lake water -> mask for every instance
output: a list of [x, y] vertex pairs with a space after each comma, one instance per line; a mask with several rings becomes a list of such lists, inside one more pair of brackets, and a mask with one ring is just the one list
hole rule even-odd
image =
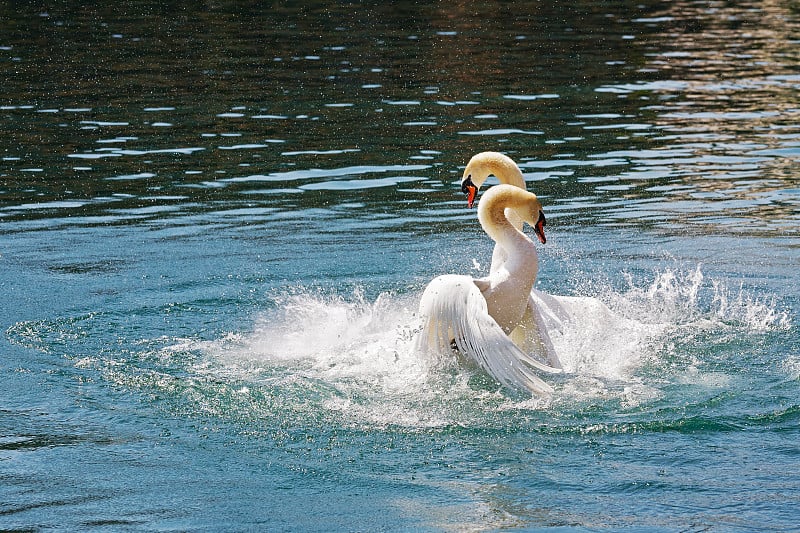
[[[140, 1], [103, 5], [6, 3], [0, 10], [0, 530], [165, 531], [440, 531], [530, 530], [785, 531], [800, 524], [800, 184], [800, 13], [796, 2], [477, 2], [383, 5], [312, 2], [247, 8], [225, 0], [191, 6]], [[538, 289], [554, 295], [595, 297], [609, 308], [589, 307], [553, 337], [568, 373], [547, 379], [556, 391], [549, 399], [509, 395], [483, 374], [454, 360], [433, 362], [411, 351], [418, 300], [428, 280], [445, 273], [486, 273], [492, 246], [458, 188], [462, 170], [473, 153], [500, 150], [516, 160], [547, 213], [548, 244], [540, 246]]]

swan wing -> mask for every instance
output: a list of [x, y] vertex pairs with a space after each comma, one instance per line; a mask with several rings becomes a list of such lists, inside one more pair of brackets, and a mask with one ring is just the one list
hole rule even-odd
[[427, 287], [420, 303], [420, 313], [425, 320], [420, 338], [427, 348], [438, 351], [449, 350], [453, 341], [459, 351], [508, 388], [526, 390], [537, 395], [549, 395], [554, 390], [533, 372], [531, 367], [558, 372], [559, 370], [544, 365], [523, 352], [505, 333], [493, 318], [489, 315], [485, 299], [473, 279], [467, 276], [448, 275], [434, 279]]
[[[530, 295], [521, 322], [510, 335], [515, 344], [521, 348], [524, 353], [529, 354], [536, 364], [528, 363], [543, 371], [556, 373], [561, 372], [563, 368], [548, 331], [548, 323], [542, 314], [550, 309], [546, 306], [542, 306], [543, 302], [537, 295], [538, 291], [533, 290]], [[543, 360], [546, 364], [539, 362]]]
[[552, 330], [563, 331], [565, 324], [571, 320], [570, 308], [574, 305], [580, 306], [580, 304], [572, 304], [573, 301], [581, 300], [581, 298], [551, 295], [542, 291], [532, 288], [530, 296], [533, 306], [538, 312], [538, 316], [537, 320], [541, 320], [541, 324], [546, 324], [547, 330]]

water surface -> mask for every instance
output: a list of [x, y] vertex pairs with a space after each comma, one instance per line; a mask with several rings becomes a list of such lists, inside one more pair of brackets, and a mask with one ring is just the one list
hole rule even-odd
[[[800, 51], [797, 5], [779, 2], [654, 2], [390, 5], [317, 3], [248, 9], [228, 2], [188, 7], [136, 1], [111, 7], [63, 4], [52, 9], [26, 3], [0, 8], [0, 327], [0, 528], [12, 530], [550, 530], [788, 530], [799, 518], [800, 345], [797, 340], [800, 125]], [[556, 392], [549, 400], [514, 396], [480, 373], [453, 360], [431, 361], [412, 353], [416, 304], [427, 281], [442, 273], [486, 272], [492, 248], [457, 187], [468, 157], [482, 150], [501, 150], [515, 159], [545, 207], [549, 225], [536, 288], [552, 294], [595, 298], [611, 311], [590, 307], [555, 338], [569, 373], [551, 380]]]

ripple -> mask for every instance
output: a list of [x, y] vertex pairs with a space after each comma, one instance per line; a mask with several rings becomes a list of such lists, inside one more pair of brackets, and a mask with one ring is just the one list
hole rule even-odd
[[128, 136], [121, 137], [117, 137], [110, 139], [101, 139], [96, 141], [97, 143], [102, 144], [122, 143], [134, 140], [138, 140], [138, 137]]
[[68, 154], [67, 157], [81, 159], [100, 159], [114, 157], [121, 157], [122, 154], [115, 152], [95, 152], [89, 153]]
[[583, 129], [588, 130], [607, 130], [612, 129], [635, 130], [646, 130], [655, 127], [651, 124], [641, 123], [616, 123], [614, 124], [597, 125], [589, 126], [584, 126]]
[[596, 118], [601, 119], [609, 119], [628, 118], [632, 118], [632, 115], [624, 115], [617, 113], [599, 113], [595, 114], [580, 114], [576, 115], [576, 118], [585, 119], [592, 119]]
[[[185, 207], [177, 205], [154, 205], [144, 207], [120, 209], [111, 209], [110, 212], [121, 215], [148, 215], [180, 211]], [[155, 197], [150, 199], [156, 199]]]
[[419, 164], [419, 165], [359, 166], [353, 166], [340, 168], [324, 169], [315, 169], [295, 170], [284, 172], [271, 173], [266, 175], [262, 174], [220, 179], [219, 181], [234, 183], [253, 182], [289, 181], [330, 177], [357, 175], [373, 173], [398, 172], [405, 172], [423, 170], [430, 168], [430, 165]]
[[400, 176], [394, 177], [357, 180], [346, 180], [328, 181], [301, 185], [299, 188], [303, 190], [352, 190], [367, 189], [394, 186], [403, 183], [422, 181], [426, 179], [422, 177], [407, 177]]
[[72, 209], [82, 207], [89, 203], [88, 201], [82, 201], [74, 200], [72, 201], [66, 200], [60, 201], [53, 201], [37, 203], [27, 203], [2, 207], [1, 206], [0, 210], [17, 211], [47, 210], [54, 209]]
[[358, 149], [334, 149], [330, 150], [306, 150], [292, 151], [282, 152], [281, 155], [286, 156], [311, 155], [336, 155], [348, 153], [355, 153], [361, 151]]
[[71, 158], [86, 159], [100, 159], [112, 157], [120, 157], [124, 155], [131, 155], [135, 156], [155, 154], [179, 154], [188, 155], [196, 152], [206, 150], [202, 147], [186, 147], [184, 148], [171, 148], [147, 150], [139, 150], [112, 148], [100, 149], [94, 152], [68, 154], [67, 157]]
[[458, 135], [481, 136], [490, 136], [513, 135], [543, 135], [544, 131], [532, 130], [512, 129], [494, 129], [471, 131], [459, 131]]
[[618, 166], [627, 165], [629, 161], [616, 157], [608, 157], [609, 153], [604, 155], [592, 156], [589, 157], [599, 157], [595, 160], [556, 159], [558, 160], [524, 161], [517, 164], [521, 169], [534, 168], [544, 169], [568, 166], [590, 166], [595, 167]]
[[677, 118], [689, 120], [752, 120], [756, 119], [780, 116], [782, 113], [774, 111], [731, 111], [727, 112], [675, 112], [662, 114], [661, 117], [668, 118]]
[[218, 146], [218, 149], [225, 150], [246, 150], [266, 148], [270, 147], [271, 144], [285, 143], [287, 141], [281, 140], [266, 140], [266, 144], [259, 143], [243, 144], [228, 146]]
[[690, 87], [690, 83], [685, 81], [675, 80], [661, 80], [663, 81], [644, 82], [624, 84], [606, 85], [594, 89], [597, 92], [605, 92], [621, 94], [627, 94], [637, 92], [682, 92]]
[[107, 180], [115, 181], [132, 180], [146, 179], [155, 177], [157, 175], [153, 173], [144, 172], [146, 173], [131, 174], [127, 175], [122, 175], [104, 178]]
[[788, 148], [779, 148], [769, 149], [755, 150], [747, 153], [750, 155], [759, 155], [785, 158], [800, 158], [800, 147], [791, 147], [793, 148], [786, 147]]
[[551, 93], [549, 94], [526, 95], [522, 95], [512, 94], [504, 95], [503, 98], [511, 100], [516, 100], [527, 101], [543, 99], [556, 99], [560, 98], [560, 95]]
[[125, 122], [103, 121], [98, 121], [84, 120], [79, 122], [81, 124], [99, 126], [105, 126], [103, 127], [112, 126], [129, 126], [130, 124], [129, 122]]
[[253, 207], [251, 208], [239, 208], [214, 211], [210, 213], [210, 215], [217, 216], [231, 217], [252, 216], [260, 216], [272, 214], [280, 210], [275, 208], [259, 207]]
[[448, 101], [440, 100], [436, 102], [437, 105], [446, 106], [470, 105], [480, 105], [481, 102], [473, 101], [461, 100], [452, 102]]

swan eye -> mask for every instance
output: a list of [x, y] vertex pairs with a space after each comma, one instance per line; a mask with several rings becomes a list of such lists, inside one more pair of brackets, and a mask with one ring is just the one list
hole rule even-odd
[[474, 186], [471, 179], [471, 174], [470, 174], [462, 181], [462, 185], [461, 189], [464, 194], [469, 194], [470, 188], [470, 187], [474, 187]]

